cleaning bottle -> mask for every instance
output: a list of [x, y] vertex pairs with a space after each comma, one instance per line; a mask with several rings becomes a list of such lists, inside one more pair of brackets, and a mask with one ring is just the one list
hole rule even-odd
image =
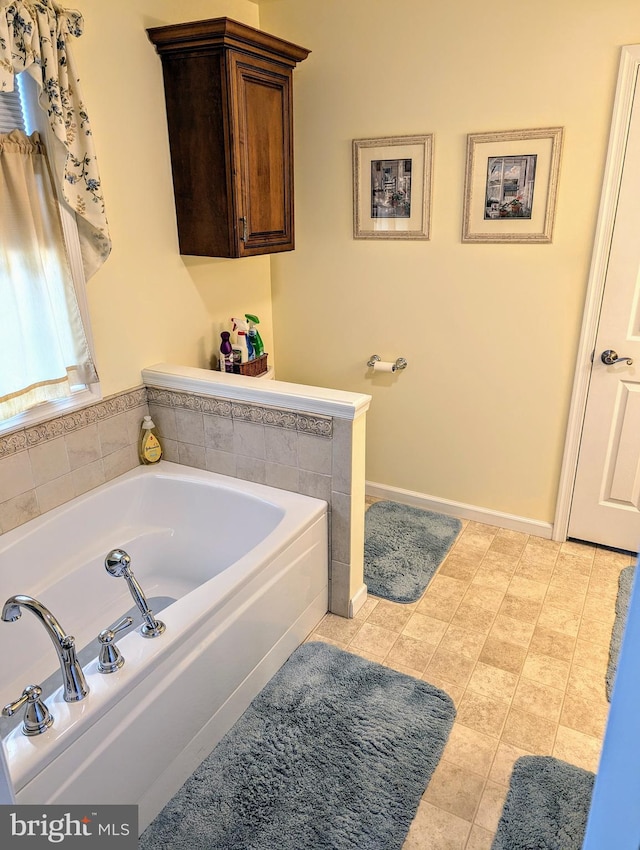
[[260, 335], [255, 325], [259, 324], [259, 318], [255, 315], [246, 313], [245, 317], [248, 323], [248, 338], [255, 352], [255, 357], [260, 357], [264, 352], [264, 345]]
[[140, 459], [143, 464], [150, 464], [157, 463], [162, 458], [162, 448], [155, 429], [151, 416], [145, 414], [141, 427], [141, 431], [139, 445], [139, 455]]
[[232, 317], [233, 329], [236, 334], [237, 340], [235, 345], [233, 346], [234, 350], [240, 352], [240, 362], [243, 363], [247, 362], [255, 356], [253, 349], [248, 338], [248, 325], [244, 320]]
[[222, 372], [233, 372], [233, 348], [230, 339], [230, 334], [227, 330], [220, 333], [221, 338], [219, 364], [219, 370]]

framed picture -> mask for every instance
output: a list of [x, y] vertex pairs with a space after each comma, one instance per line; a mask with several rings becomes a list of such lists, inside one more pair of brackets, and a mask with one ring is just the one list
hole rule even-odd
[[468, 134], [462, 236], [462, 242], [517, 242], [550, 243], [552, 239], [563, 131], [560, 127], [510, 131], [498, 133]]
[[419, 135], [353, 140], [353, 236], [357, 239], [415, 239], [428, 240], [430, 236], [430, 214], [433, 144], [433, 135]]

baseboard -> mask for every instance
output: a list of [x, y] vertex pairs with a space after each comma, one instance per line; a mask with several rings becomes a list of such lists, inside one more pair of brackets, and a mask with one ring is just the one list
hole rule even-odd
[[364, 583], [352, 597], [349, 602], [349, 618], [353, 618], [363, 606], [367, 598], [367, 586]]
[[365, 485], [365, 491], [367, 496], [385, 499], [461, 518], [525, 533], [552, 540], [553, 527], [551, 523], [501, 512], [486, 508], [461, 503], [379, 483], [367, 481]]

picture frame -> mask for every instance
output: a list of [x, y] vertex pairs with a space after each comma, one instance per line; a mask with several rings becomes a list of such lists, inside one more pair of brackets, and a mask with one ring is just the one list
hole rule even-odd
[[432, 170], [433, 166], [433, 134], [416, 135], [352, 140], [353, 168], [353, 239], [430, 240]]
[[468, 134], [467, 143], [462, 235], [462, 242], [529, 243], [551, 243], [553, 233], [563, 135], [563, 127]]

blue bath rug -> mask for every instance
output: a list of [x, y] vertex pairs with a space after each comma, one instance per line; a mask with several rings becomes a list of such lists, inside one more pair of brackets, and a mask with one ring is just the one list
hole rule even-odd
[[508, 793], [491, 850], [581, 850], [584, 837], [595, 777], [593, 773], [574, 766], [552, 757], [525, 756], [515, 761]]
[[625, 568], [620, 572], [615, 609], [616, 613], [610, 642], [608, 666], [605, 677], [606, 695], [610, 702], [611, 698], [619, 654], [623, 637], [634, 576], [635, 567], [633, 565]]
[[207, 758], [140, 837], [139, 850], [293, 850], [400, 850], [425, 788], [441, 756], [456, 713], [450, 696], [433, 686], [324, 643], [306, 643], [297, 649]]
[[456, 518], [388, 501], [380, 501], [371, 505], [365, 514], [364, 580], [369, 593], [387, 600], [402, 603], [410, 603], [420, 598], [438, 567], [442, 562], [461, 529], [461, 522]]

